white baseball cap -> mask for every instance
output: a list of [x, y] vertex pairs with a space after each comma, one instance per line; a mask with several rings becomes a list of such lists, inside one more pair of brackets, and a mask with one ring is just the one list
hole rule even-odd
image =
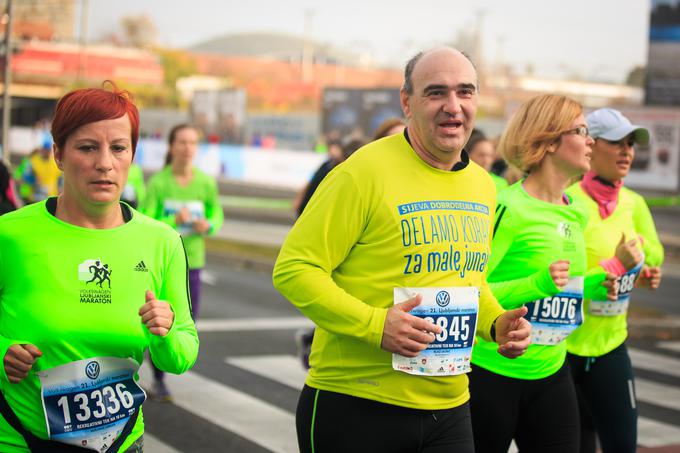
[[645, 128], [638, 125], [634, 125], [619, 111], [609, 108], [602, 108], [589, 113], [586, 118], [590, 136], [595, 139], [600, 138], [607, 140], [616, 141], [620, 140], [633, 132], [634, 142], [639, 144], [646, 145], [649, 141], [649, 131]]

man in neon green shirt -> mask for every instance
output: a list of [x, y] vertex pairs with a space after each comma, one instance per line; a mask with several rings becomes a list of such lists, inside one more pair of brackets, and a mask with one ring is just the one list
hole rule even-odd
[[467, 378], [474, 330], [485, 339], [498, 341], [500, 353], [512, 358], [521, 355], [528, 346], [530, 326], [523, 318], [526, 308], [504, 312], [485, 283], [496, 193], [487, 172], [471, 161], [463, 148], [472, 131], [477, 104], [477, 75], [472, 63], [458, 50], [441, 48], [417, 54], [407, 65], [400, 99], [408, 123], [405, 132], [368, 144], [334, 169], [324, 180], [285, 241], [274, 269], [274, 285], [318, 326], [310, 358], [311, 369], [299, 401], [297, 417], [298, 440], [301, 451], [411, 451], [445, 445], [468, 453], [474, 450], [469, 416]]

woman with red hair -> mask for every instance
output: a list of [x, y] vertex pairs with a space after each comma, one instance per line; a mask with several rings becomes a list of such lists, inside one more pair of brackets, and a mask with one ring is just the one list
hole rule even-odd
[[159, 368], [178, 374], [190, 369], [197, 357], [198, 339], [188, 304], [185, 254], [179, 235], [169, 227], [139, 213], [120, 201], [137, 143], [140, 117], [129, 93], [111, 84], [110, 88], [81, 89], [70, 92], [58, 102], [52, 126], [55, 162], [63, 172], [63, 193], [0, 217], [0, 353], [4, 359], [0, 374], [0, 451], [75, 451], [84, 449], [102, 451], [142, 451], [144, 425], [140, 413], [145, 394], [138, 384], [138, 371], [147, 348]]

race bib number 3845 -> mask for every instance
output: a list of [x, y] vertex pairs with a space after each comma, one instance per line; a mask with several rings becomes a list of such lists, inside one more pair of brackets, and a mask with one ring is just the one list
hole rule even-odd
[[420, 293], [423, 297], [421, 304], [410, 312], [411, 315], [417, 316], [439, 326], [441, 331], [427, 348], [414, 358], [405, 357], [397, 354], [393, 354], [393, 369], [415, 375], [442, 376], [462, 374], [471, 371], [470, 362], [476, 329], [479, 294], [478, 287], [450, 287], [436, 288], [427, 287], [423, 288], [394, 288], [394, 304], [403, 302]]
[[69, 363], [38, 373], [41, 383], [41, 394], [48, 433], [50, 439], [103, 452], [108, 449], [122, 431], [129, 418], [140, 408], [146, 396], [144, 392], [134, 380], [134, 376], [140, 366], [132, 359], [109, 357], [97, 357]]

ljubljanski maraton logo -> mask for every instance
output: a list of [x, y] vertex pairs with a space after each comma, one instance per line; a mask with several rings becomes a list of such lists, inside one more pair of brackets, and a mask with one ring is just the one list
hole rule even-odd
[[87, 364], [85, 370], [87, 376], [91, 379], [97, 379], [100, 373], [100, 366], [98, 362], [96, 361], [92, 361]]
[[564, 222], [560, 222], [557, 227], [558, 231], [558, 232], [563, 238], [567, 239], [571, 239], [572, 235], [571, 225], [568, 223]]
[[443, 291], [439, 291], [436, 295], [436, 303], [441, 307], [445, 307], [449, 305], [450, 301], [450, 297], [449, 292], [441, 290]]
[[78, 277], [79, 281], [84, 282], [84, 287], [81, 287], [80, 294], [80, 303], [111, 303], [111, 278], [112, 270], [107, 263], [100, 259], [88, 259], [78, 265]]

